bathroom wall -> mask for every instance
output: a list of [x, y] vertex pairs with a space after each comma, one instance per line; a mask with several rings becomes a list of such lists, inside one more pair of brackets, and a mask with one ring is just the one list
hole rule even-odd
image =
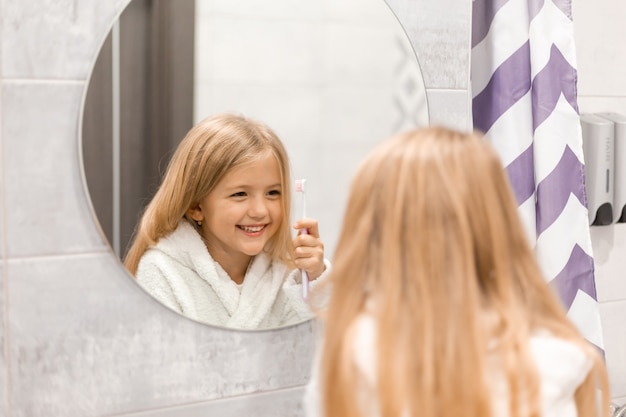
[[[394, 133], [429, 123], [425, 86], [422, 74], [404, 29], [383, 0], [339, 1], [335, 0], [297, 1], [291, 0], [259, 4], [257, 0], [203, 0], [196, 2], [195, 41], [194, 121], [199, 121], [210, 114], [232, 109], [268, 123], [282, 140], [290, 156], [292, 178], [306, 178], [307, 215], [318, 219], [326, 255], [329, 259], [334, 254], [350, 183], [351, 175], [365, 155], [379, 142]], [[294, 198], [294, 217], [299, 217], [299, 198]], [[464, 38], [451, 39], [462, 47]], [[468, 79], [461, 73], [458, 82]], [[463, 57], [465, 52], [460, 48], [458, 56]]]
[[[108, 246], [93, 215], [82, 175], [80, 140], [82, 103], [92, 63], [109, 29], [129, 0], [4, 0], [0, 2], [0, 284], [0, 417], [77, 416], [138, 416], [155, 417], [214, 415], [301, 416], [302, 388], [308, 378], [313, 345], [313, 322], [269, 332], [240, 332], [203, 326], [169, 311], [145, 293], [131, 280]], [[431, 122], [468, 128], [468, 97], [470, 0], [389, 0], [415, 47], [424, 74]]]
[[[573, 0], [573, 12], [575, 39], [577, 55], [579, 107], [582, 113], [590, 113], [608, 111], [620, 113], [626, 115], [626, 47], [624, 43], [626, 36], [626, 26], [622, 20], [626, 15], [626, 3], [622, 0]], [[594, 254], [597, 292], [600, 308], [607, 364], [614, 402], [620, 405], [626, 403], [626, 287], [626, 223], [609, 226], [595, 226], [590, 229]]]
[[[258, 0], [218, 1], [198, 0], [196, 4], [194, 57], [195, 63], [194, 98], [194, 119], [197, 123], [208, 115], [223, 111], [233, 110], [264, 121], [279, 135], [289, 154], [292, 178], [306, 178], [306, 214], [318, 220], [326, 257], [331, 258], [336, 247], [351, 176], [336, 173], [337, 166], [344, 173], [353, 172], [368, 152], [383, 139], [395, 133], [429, 123], [425, 86], [420, 68], [406, 33], [387, 4], [380, 0], [359, 0], [358, 7], [351, 7], [356, 3], [333, 0], [289, 0], [270, 7], [264, 2], [260, 8]], [[301, 198], [294, 198], [294, 218], [300, 218]]]

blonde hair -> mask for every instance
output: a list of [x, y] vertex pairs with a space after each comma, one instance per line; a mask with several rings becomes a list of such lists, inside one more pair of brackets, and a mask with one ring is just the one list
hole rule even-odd
[[382, 417], [405, 415], [431, 417], [454, 415], [484, 417], [493, 415], [486, 371], [487, 342], [497, 340], [504, 374], [509, 387], [511, 416], [540, 416], [538, 375], [529, 351], [528, 340], [533, 331], [543, 329], [577, 344], [594, 359], [594, 369], [575, 393], [579, 416], [597, 415], [596, 387], [603, 388], [605, 416], [608, 411], [608, 390], [603, 362], [593, 347], [583, 339], [568, 319], [561, 304], [543, 278], [526, 237], [508, 181], [498, 156], [480, 134], [459, 132], [440, 127], [433, 127], [400, 134], [381, 144], [363, 161], [354, 178], [329, 280], [332, 289], [322, 357], [322, 380], [325, 416], [355, 417], [360, 415], [354, 388], [358, 381], [353, 359], [355, 346], [352, 337], [355, 319], [367, 310], [365, 303], [372, 304], [377, 328], [377, 396]]
[[133, 276], [136, 272], [139, 262], [146, 250], [157, 243], [159, 239], [173, 232], [184, 218], [199, 231], [197, 223], [187, 216], [187, 211], [210, 193], [221, 180], [232, 168], [255, 160], [271, 152], [277, 160], [280, 170], [282, 191], [283, 219], [277, 232], [268, 243], [266, 250], [271, 258], [281, 260], [289, 266], [293, 265], [293, 247], [291, 237], [289, 216], [291, 204], [290, 179], [288, 156], [283, 144], [273, 130], [263, 123], [233, 114], [217, 114], [202, 121], [191, 129], [179, 145], [168, 166], [160, 187], [146, 209], [139, 223], [132, 243], [125, 257], [125, 265]]

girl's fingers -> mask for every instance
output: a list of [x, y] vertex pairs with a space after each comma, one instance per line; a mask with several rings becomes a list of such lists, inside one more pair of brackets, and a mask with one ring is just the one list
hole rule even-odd
[[316, 219], [304, 218], [306, 219], [301, 219], [296, 222], [293, 227], [298, 230], [307, 229], [308, 234], [319, 238], [319, 232], [318, 223]]
[[323, 247], [319, 246], [297, 246], [294, 250], [295, 257], [296, 259], [300, 258], [315, 257], [323, 259]]
[[318, 258], [314, 257], [305, 257], [303, 258], [296, 258], [295, 262], [298, 269], [305, 269], [310, 276], [310, 279], [315, 279], [321, 275], [325, 268], [323, 261]]
[[305, 234], [300, 234], [294, 238], [293, 242], [295, 247], [320, 247], [323, 251], [323, 244], [319, 238], [313, 235]]
[[324, 261], [324, 247], [322, 242], [319, 237], [318, 221], [314, 219], [307, 218], [298, 220], [293, 227], [298, 230], [307, 229], [307, 234], [303, 234], [299, 233], [293, 240], [294, 246], [294, 252], [295, 262], [298, 269], [305, 269], [310, 276], [310, 279], [315, 279], [321, 275], [325, 268]]

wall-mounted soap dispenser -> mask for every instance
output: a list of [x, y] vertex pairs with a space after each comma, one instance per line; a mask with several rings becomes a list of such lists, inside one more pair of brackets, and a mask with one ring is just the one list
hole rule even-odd
[[616, 113], [599, 113], [600, 116], [614, 122], [614, 188], [613, 211], [614, 222], [622, 223], [626, 223], [626, 116]]
[[608, 119], [592, 114], [580, 114], [583, 140], [583, 146], [589, 219], [590, 225], [608, 225], [613, 223], [614, 173], [614, 123]]

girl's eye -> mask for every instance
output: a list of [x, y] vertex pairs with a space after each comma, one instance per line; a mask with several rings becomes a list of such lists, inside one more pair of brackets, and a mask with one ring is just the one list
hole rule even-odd
[[238, 192], [231, 195], [233, 197], [245, 197], [246, 195], [246, 193], [242, 191], [240, 192]]
[[281, 194], [280, 190], [272, 190], [268, 192], [268, 195], [273, 196], [280, 196]]

